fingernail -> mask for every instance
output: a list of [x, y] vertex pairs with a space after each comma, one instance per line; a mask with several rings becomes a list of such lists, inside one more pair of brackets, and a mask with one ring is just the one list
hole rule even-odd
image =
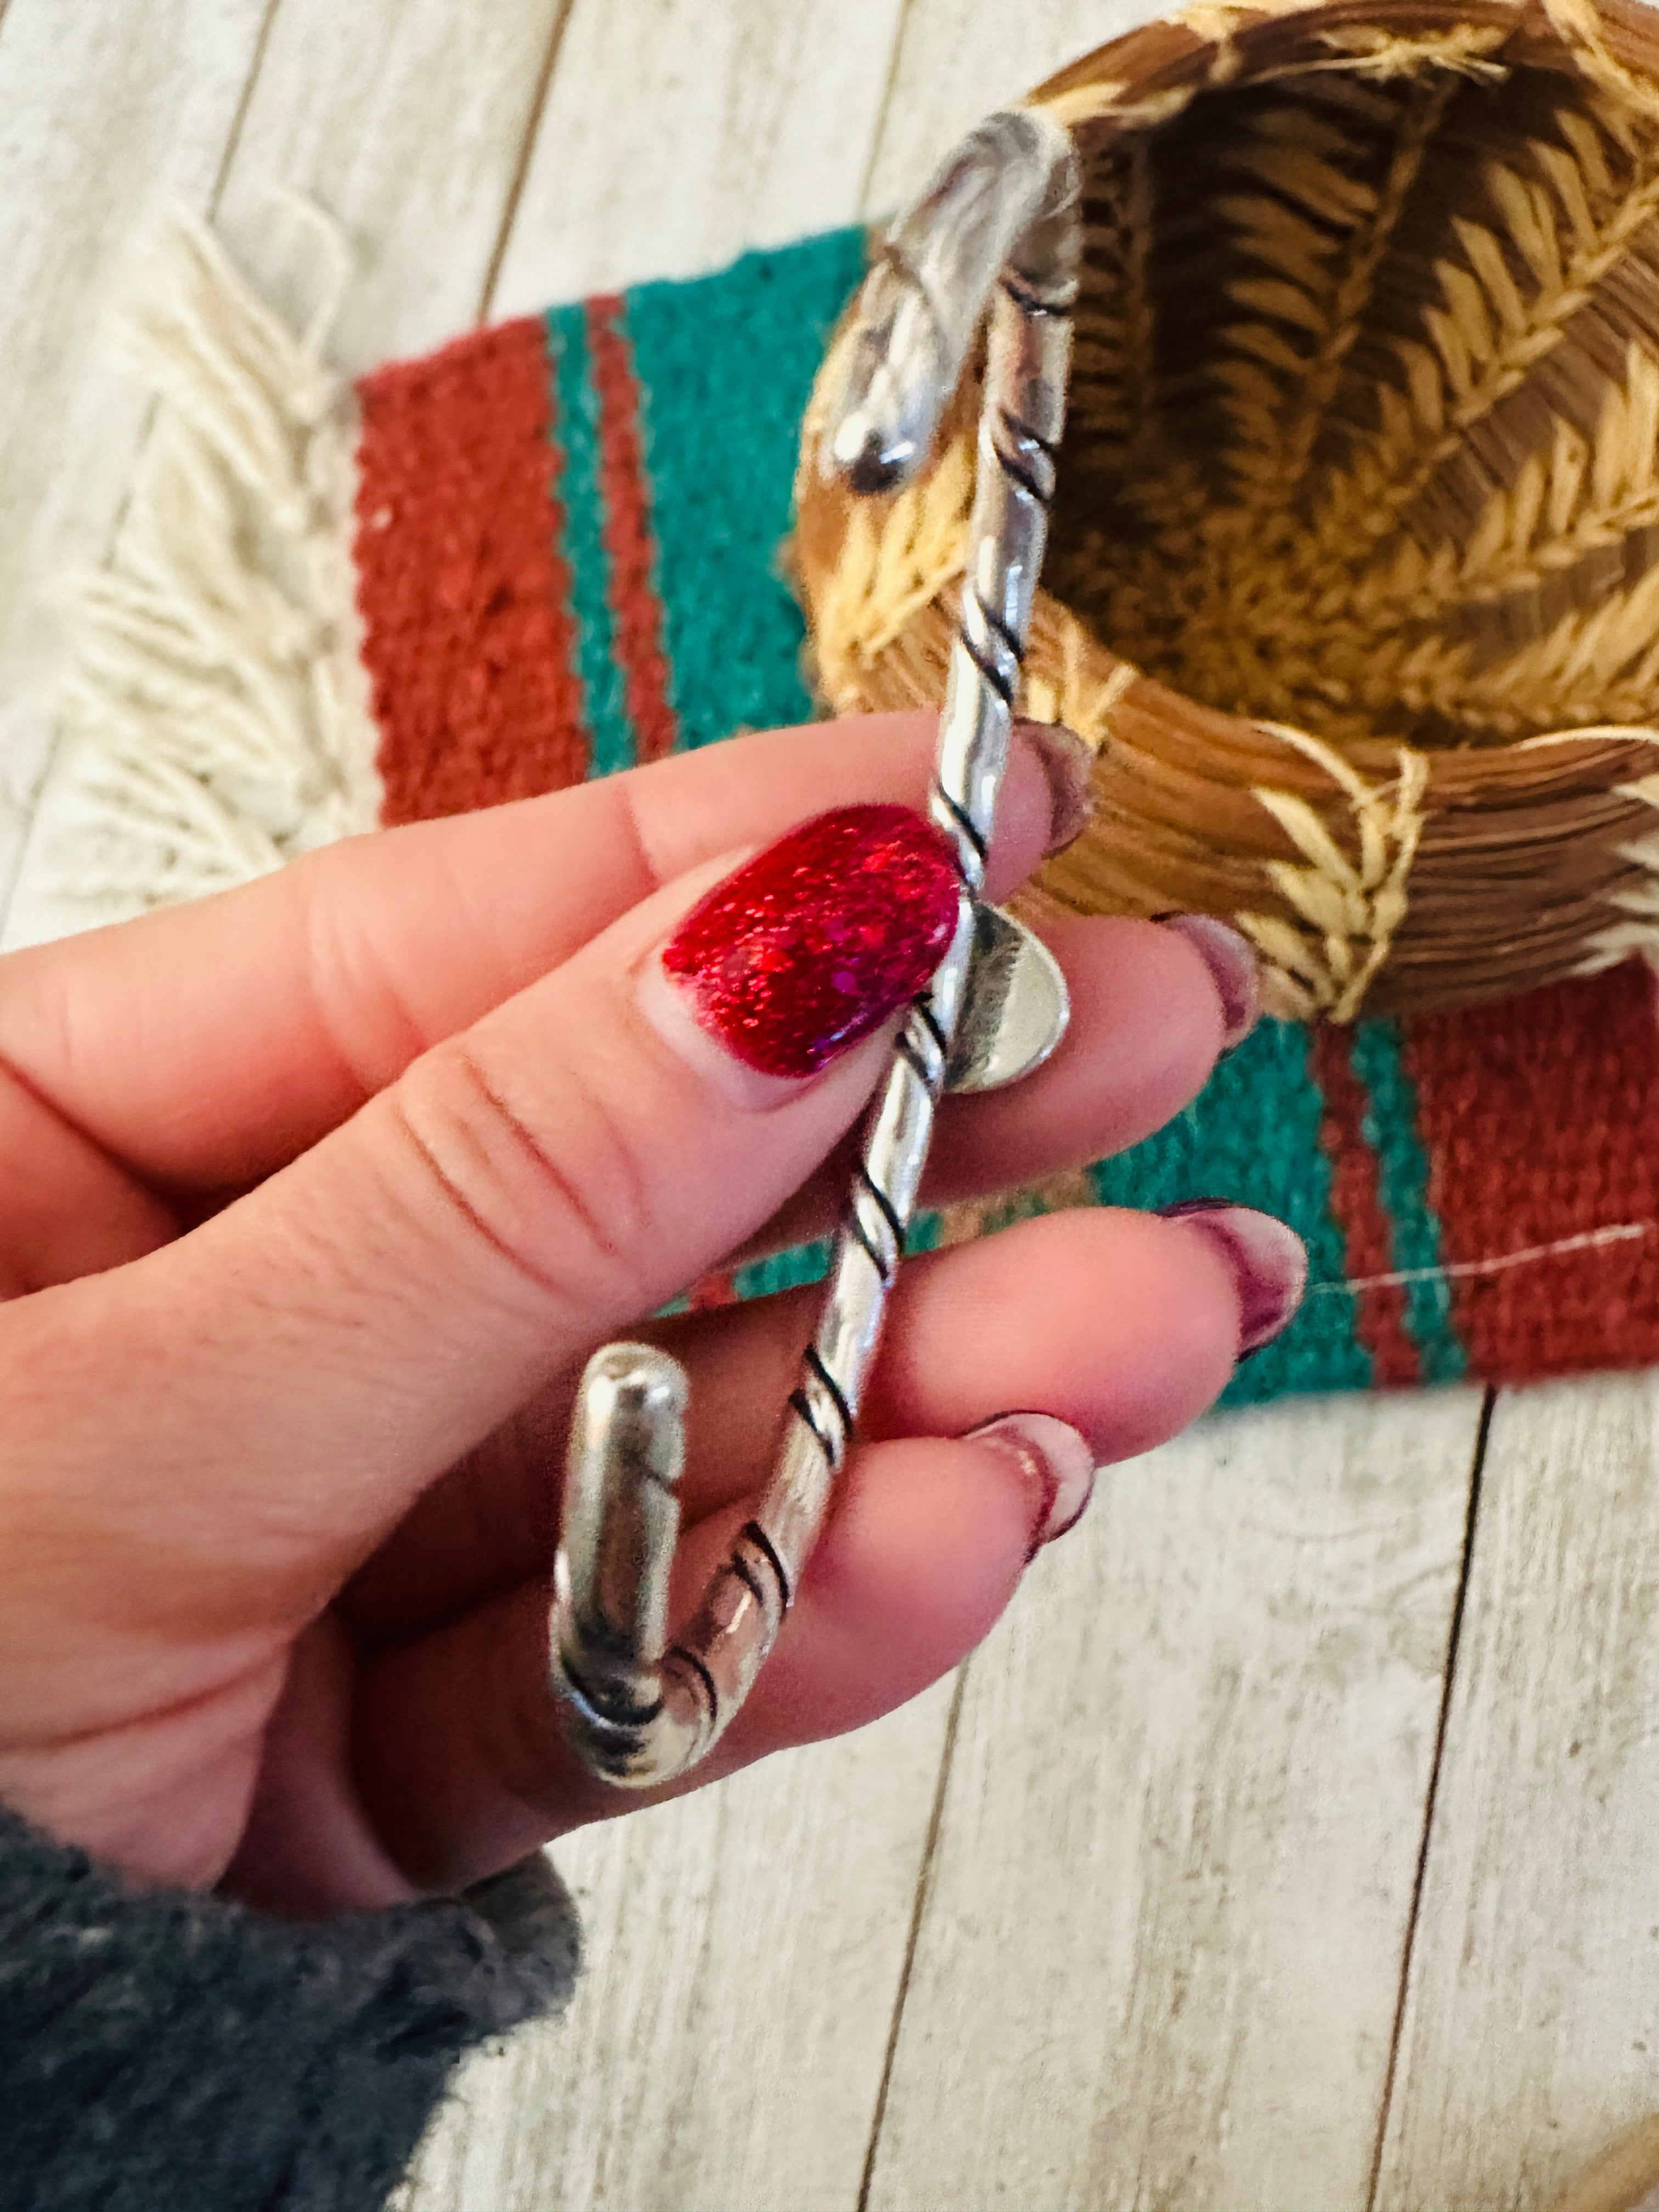
[[1012, 1412], [997, 1417], [969, 1432], [963, 1441], [991, 1446], [1016, 1463], [1031, 1498], [1031, 1535], [1026, 1559], [1073, 1527], [1085, 1510], [1093, 1491], [1096, 1473], [1092, 1452], [1085, 1438], [1077, 1430], [1055, 1417], [1032, 1412]]
[[1262, 1347], [1281, 1334], [1299, 1308], [1307, 1279], [1308, 1261], [1305, 1246], [1294, 1231], [1277, 1218], [1224, 1199], [1196, 1198], [1158, 1209], [1164, 1218], [1190, 1218], [1219, 1245], [1236, 1278], [1241, 1302], [1241, 1358]]
[[1068, 848], [1086, 826], [1096, 811], [1097, 797], [1094, 781], [1095, 752], [1082, 738], [1064, 724], [1042, 722], [1022, 718], [1015, 723], [1015, 732], [1030, 745], [1042, 770], [1048, 788], [1052, 823], [1046, 854], [1051, 856]]
[[[659, 970], [700, 1030], [745, 1070], [769, 1079], [796, 1081], [816, 1073], [868, 1036], [926, 986], [950, 942], [959, 916], [960, 879], [945, 840], [923, 817], [902, 805], [869, 805], [837, 808], [804, 823], [719, 884], [688, 915], [660, 954]], [[647, 989], [647, 1012], [660, 1015]]]
[[1261, 979], [1257, 955], [1247, 939], [1219, 918], [1205, 914], [1177, 913], [1152, 917], [1163, 926], [1184, 937], [1196, 949], [1210, 972], [1221, 1001], [1224, 1021], [1223, 1050], [1230, 1050], [1249, 1034], [1261, 1012]]

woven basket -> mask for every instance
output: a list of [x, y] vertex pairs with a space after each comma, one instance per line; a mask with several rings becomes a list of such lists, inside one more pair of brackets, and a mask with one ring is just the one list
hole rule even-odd
[[[1202, 5], [1109, 45], [1031, 96], [1072, 130], [1085, 166], [1086, 249], [1071, 398], [1048, 562], [1027, 661], [1027, 711], [1067, 721], [1097, 749], [1098, 813], [1089, 832], [1040, 877], [1034, 902], [1085, 912], [1204, 909], [1231, 918], [1262, 952], [1273, 1010], [1291, 1017], [1410, 1012], [1474, 1002], [1601, 967], [1659, 944], [1659, 19], [1642, 6], [1401, 0], [1287, 9]], [[972, 488], [975, 391], [967, 377], [924, 476], [895, 498], [854, 503], [818, 469], [817, 404], [806, 417], [795, 552], [822, 691], [839, 711], [934, 703], [941, 697]]]

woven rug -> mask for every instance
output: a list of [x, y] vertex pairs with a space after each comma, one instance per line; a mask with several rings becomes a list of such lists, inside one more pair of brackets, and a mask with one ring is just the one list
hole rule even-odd
[[[182, 228], [135, 337], [142, 365], [170, 401], [112, 573], [91, 589], [69, 706], [76, 741], [48, 806], [57, 876], [36, 890], [26, 936], [212, 887], [373, 820], [395, 824], [545, 791], [749, 729], [811, 718], [801, 621], [784, 568], [799, 416], [829, 330], [864, 269], [863, 234], [831, 233], [691, 283], [650, 284], [492, 328], [339, 393], [317, 356], [262, 313], [202, 234]], [[1302, 1314], [1282, 1339], [1242, 1369], [1230, 1397], [1478, 1379], [1503, 1382], [1659, 1359], [1659, 1040], [1650, 972], [1638, 965], [1471, 1014], [1311, 1030], [1267, 1022], [1221, 1066], [1200, 1100], [1155, 1139], [1076, 1176], [918, 1222], [912, 1249], [956, 1241], [1058, 1203], [1156, 1204], [1222, 1194], [1282, 1215], [1309, 1243], [1313, 1279]], [[757, 1295], [822, 1271], [817, 1247], [692, 1286], [694, 1303]], [[272, 596], [291, 622], [273, 646]]]

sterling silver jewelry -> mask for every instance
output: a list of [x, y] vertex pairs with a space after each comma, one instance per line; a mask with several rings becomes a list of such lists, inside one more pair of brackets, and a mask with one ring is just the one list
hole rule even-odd
[[992, 116], [965, 139], [887, 238], [837, 355], [842, 377], [821, 448], [823, 464], [861, 495], [891, 492], [921, 468], [989, 313], [985, 384], [968, 560], [929, 811], [952, 848], [963, 884], [957, 930], [926, 994], [913, 1003], [870, 1120], [834, 1256], [822, 1317], [787, 1408], [771, 1484], [690, 1620], [670, 1632], [667, 1587], [678, 1532], [687, 1386], [684, 1370], [661, 1351], [633, 1343], [607, 1345], [588, 1364], [576, 1402], [550, 1626], [550, 1674], [565, 1735], [592, 1772], [628, 1787], [661, 1784], [702, 1759], [741, 1705], [780, 1632], [844, 1463], [918, 1192], [941, 1091], [991, 1088], [1040, 1065], [1062, 1035], [1067, 1012], [1063, 980], [1048, 954], [1016, 921], [982, 903], [984, 875], [1048, 520], [1063, 416], [1079, 250], [1078, 168], [1068, 136], [1045, 116], [1016, 111]]

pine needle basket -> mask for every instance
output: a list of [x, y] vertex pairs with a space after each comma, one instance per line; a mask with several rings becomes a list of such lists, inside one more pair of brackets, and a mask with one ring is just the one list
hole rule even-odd
[[[1050, 550], [1026, 665], [1025, 710], [1069, 723], [1097, 749], [1097, 816], [1082, 839], [1039, 877], [1032, 905], [1085, 912], [1213, 911], [1243, 928], [1262, 954], [1272, 1012], [1291, 1018], [1407, 1014], [1488, 1000], [1659, 948], [1659, 17], [1638, 4], [1350, 0], [1313, 7], [1200, 5], [1113, 42], [1030, 95], [1072, 131], [1085, 167], [1086, 255]], [[794, 555], [820, 691], [838, 712], [937, 703], [942, 694], [972, 487], [976, 391], [969, 371], [924, 474], [896, 497], [854, 502], [820, 472], [817, 401], [805, 422]]]

